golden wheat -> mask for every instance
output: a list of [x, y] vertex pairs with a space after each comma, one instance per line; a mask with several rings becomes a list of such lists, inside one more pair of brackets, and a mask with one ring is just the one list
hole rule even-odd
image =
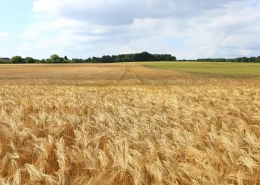
[[242, 88], [220, 87], [192, 87], [162, 86], [153, 87], [149, 86], [108, 87], [42, 86], [0, 86], [0, 184], [10, 185], [25, 184], [105, 184], [109, 185], [117, 184], [134, 185], [149, 184], [245, 184], [251, 185], [260, 183], [260, 89], [247, 87]]

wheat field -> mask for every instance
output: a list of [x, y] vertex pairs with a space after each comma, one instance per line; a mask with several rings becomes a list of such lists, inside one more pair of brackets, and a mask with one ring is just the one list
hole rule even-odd
[[0, 115], [1, 119], [0, 134], [0, 184], [240, 184], [260, 184], [259, 166], [260, 158], [260, 129], [259, 125], [260, 119], [260, 89], [229, 89], [188, 87], [184, 88], [174, 87], [81, 87], [70, 86], [66, 87], [30, 86], [25, 87], [13, 86], [2, 86], [0, 90]]
[[[255, 185], [260, 184], [260, 89], [256, 84], [260, 82], [256, 79], [223, 79], [193, 76], [189, 74], [173, 73], [148, 69], [144, 73], [145, 69], [137, 66], [120, 66], [121, 72], [118, 77], [112, 78], [119, 84], [115, 85], [99, 85], [93, 85], [61, 84], [37, 85], [37, 77], [35, 84], [21, 85], [22, 75], [17, 85], [0, 85], [0, 185], [17, 185], [21, 184], [34, 185], [154, 185], [160, 184], [179, 185], [201, 184], [210, 185]], [[160, 81], [154, 74], [166, 75]], [[191, 85], [194, 79], [198, 82]]]

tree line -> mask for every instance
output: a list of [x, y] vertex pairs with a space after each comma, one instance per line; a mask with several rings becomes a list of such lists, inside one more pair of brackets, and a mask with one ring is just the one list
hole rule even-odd
[[[0, 58], [0, 63], [18, 63], [16, 64], [23, 63], [107, 63], [122, 62], [155, 61], [177, 61], [177, 60], [176, 57], [169, 54], [152, 54], [145, 51], [146, 52], [130, 54], [109, 55], [105, 55], [101, 57], [90, 57], [86, 59], [76, 58], [68, 59], [68, 57], [67, 56], [61, 57], [59, 55], [55, 54], [51, 55], [49, 58], [45, 59], [41, 59], [41, 60], [30, 57], [23, 58], [20, 56], [14, 56], [10, 59], [11, 58]], [[256, 63], [260, 63], [260, 56], [256, 57], [249, 57], [227, 58], [202, 58], [193, 60], [189, 60], [183, 59], [178, 61], [186, 61], [207, 62], [235, 62]]]
[[76, 58], [68, 59], [68, 57], [67, 56], [61, 57], [59, 55], [55, 54], [51, 55], [50, 58], [38, 60], [31, 57], [22, 58], [21, 56], [14, 56], [10, 59], [6, 58], [0, 58], [0, 63], [17, 63], [15, 64], [24, 63], [105, 63], [124, 62], [145, 61], [176, 61], [176, 57], [169, 54], [152, 54], [145, 51], [146, 52], [130, 54], [109, 55], [105, 55], [101, 57], [91, 57], [86, 59]]
[[227, 58], [202, 58], [194, 60], [188, 60], [182, 59], [184, 60], [177, 60], [180, 61], [190, 61], [205, 62], [237, 62], [252, 63], [260, 63], [260, 56], [256, 57], [243, 57], [231, 58], [225, 59]]

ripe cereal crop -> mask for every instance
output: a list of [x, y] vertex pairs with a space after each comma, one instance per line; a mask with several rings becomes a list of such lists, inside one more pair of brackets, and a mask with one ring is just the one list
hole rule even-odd
[[[25, 184], [41, 184], [45, 185], [72, 184], [136, 185], [157, 184], [181, 185], [200, 184], [228, 184], [251, 185], [260, 184], [260, 115], [260, 87], [255, 85], [259, 83], [257, 78], [232, 78], [214, 77], [210, 78], [193, 74], [177, 72], [164, 71], [149, 69], [134, 64], [129, 66], [110, 69], [119, 73], [118, 77], [111, 75], [109, 86], [100, 81], [93, 85], [79, 78], [79, 84], [69, 84], [67, 80], [59, 81], [52, 80], [52, 84], [42, 84], [42, 77], [35, 77], [34, 84], [20, 84], [24, 79], [21, 73], [17, 85], [14, 80], [3, 79], [0, 88], [0, 184], [10, 185]], [[164, 79], [158, 78], [159, 74], [163, 75]], [[207, 84], [207, 80], [211, 80], [211, 84]], [[13, 84], [3, 84], [12, 82]]]

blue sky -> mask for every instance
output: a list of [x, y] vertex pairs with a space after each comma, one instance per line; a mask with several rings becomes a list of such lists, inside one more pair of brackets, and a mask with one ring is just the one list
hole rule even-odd
[[0, 3], [0, 49], [1, 49], [0, 53], [0, 57], [10, 57], [14, 55], [15, 55], [19, 48], [19, 41], [20, 43], [19, 34], [24, 30], [25, 30], [32, 20], [31, 19], [31, 15], [32, 17], [31, 11], [33, 7], [33, 0], [19, 1], [1, 0]]
[[1, 31], [5, 30], [14, 34], [19, 34], [22, 30], [26, 29], [27, 23], [28, 25], [31, 21], [31, 11], [33, 7], [33, 2], [32, 0], [20, 1], [1, 0], [0, 3], [0, 10], [1, 14], [0, 18], [1, 24]]
[[85, 58], [97, 56], [147, 51], [151, 53], [169, 53], [177, 57], [177, 59], [190, 59], [212, 57], [225, 57], [256, 56], [260, 56], [260, 2], [256, 0], [234, 0], [230, 1], [224, 0], [213, 1], [197, 0], [124, 0], [97, 0], [93, 1], [87, 0], [27, 0], [23, 1], [5, 0], [0, 0], [0, 57], [11, 57], [15, 55], [19, 55], [23, 57], [31, 56], [35, 58], [46, 58], [55, 53], [61, 56], [67, 55], [70, 58]]

